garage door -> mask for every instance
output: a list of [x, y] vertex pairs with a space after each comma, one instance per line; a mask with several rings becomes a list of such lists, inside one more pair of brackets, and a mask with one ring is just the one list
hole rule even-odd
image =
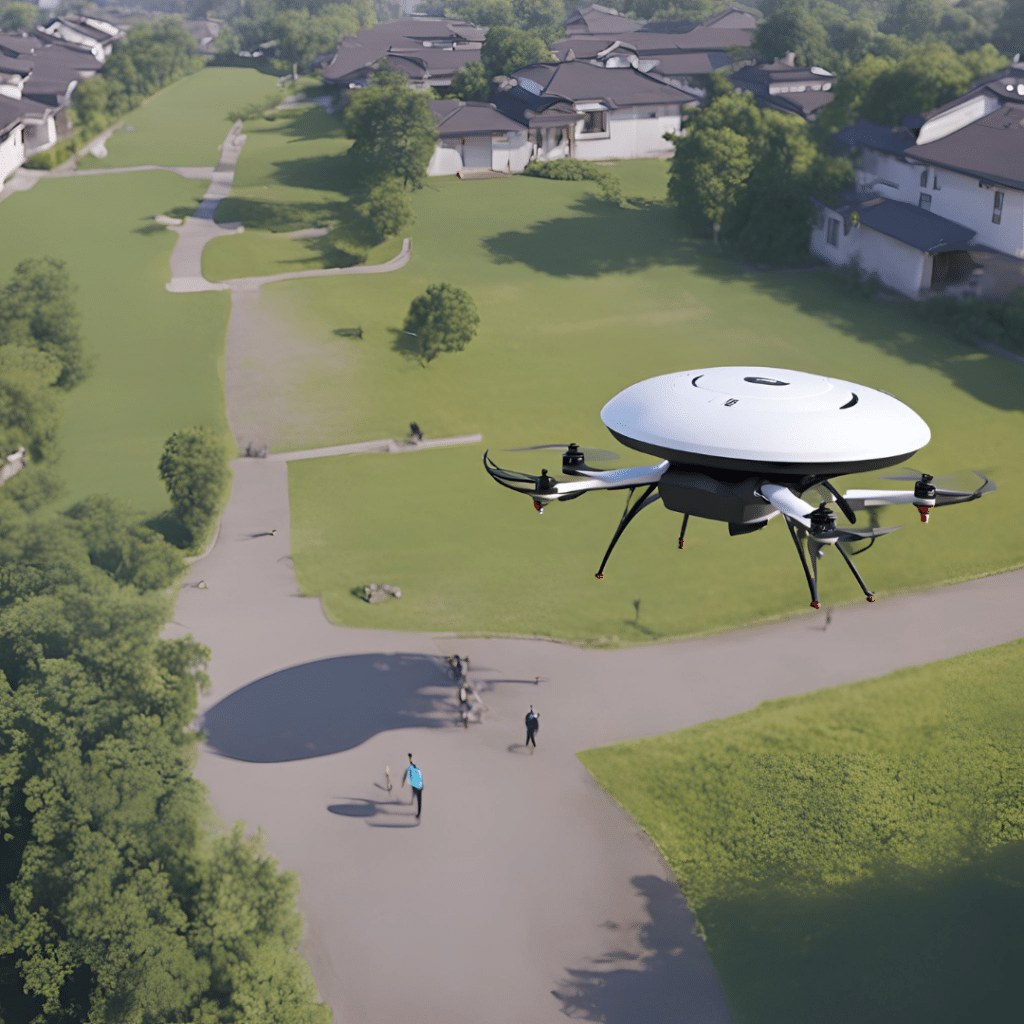
[[463, 162], [465, 168], [491, 168], [491, 140], [489, 135], [478, 137], [466, 137], [463, 147]]

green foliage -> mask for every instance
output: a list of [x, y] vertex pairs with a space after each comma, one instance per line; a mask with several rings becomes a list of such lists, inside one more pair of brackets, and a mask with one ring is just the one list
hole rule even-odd
[[598, 184], [602, 199], [620, 206], [627, 205], [621, 181], [616, 175], [592, 163], [568, 158], [544, 162], [532, 161], [521, 172], [526, 175], [557, 180], [580, 181], [593, 181]]
[[407, 191], [403, 184], [394, 178], [388, 178], [371, 188], [365, 207], [365, 212], [375, 230], [382, 239], [399, 234], [414, 218], [413, 207]]
[[[866, 682], [766, 703], [749, 712], [664, 736], [586, 752], [580, 757], [601, 784], [638, 819], [668, 860], [701, 926], [731, 1007], [738, 1018], [790, 1022], [819, 1021], [823, 1005], [830, 1020], [851, 1022], [879, 1016], [949, 1021], [971, 1017], [981, 990], [996, 1020], [1017, 1002], [1011, 964], [1019, 955], [1021, 842], [1024, 838], [1024, 719], [1017, 693], [1024, 660], [1021, 641]], [[964, 908], [980, 898], [986, 909], [967, 936], [957, 935], [974, 913]], [[991, 974], [989, 959], [1009, 942], [1011, 953]], [[908, 957], [899, 971], [890, 971], [892, 956]]]
[[333, 51], [338, 41], [346, 35], [354, 35], [362, 27], [358, 11], [346, 5], [331, 4], [321, 8], [315, 15], [304, 9], [282, 11], [273, 18], [268, 28], [270, 34], [266, 38], [277, 39], [277, 58], [289, 69], [295, 64], [300, 69], [308, 69], [312, 61], [319, 55]]
[[511, 0], [464, 0], [466, 1], [453, 6], [453, 13], [472, 24], [483, 27], [515, 27], [516, 15]]
[[345, 113], [345, 130], [354, 143], [348, 157], [359, 173], [367, 182], [379, 182], [390, 177], [401, 179], [406, 187], [421, 188], [425, 181], [427, 168], [439, 136], [426, 94], [409, 90], [406, 77], [389, 68], [374, 73], [371, 86], [356, 93]]
[[55, 455], [54, 447], [61, 419], [59, 403], [54, 388], [60, 373], [60, 365], [54, 357], [35, 348], [14, 344], [0, 345], [0, 457], [5, 457], [23, 445], [34, 461], [46, 459]]
[[450, 91], [451, 95], [463, 100], [485, 102], [489, 100], [491, 82], [482, 63], [475, 61], [470, 61], [457, 70], [453, 76]]
[[219, 436], [206, 427], [194, 427], [174, 433], [166, 442], [159, 465], [159, 473], [170, 495], [173, 513], [191, 534], [194, 547], [203, 543], [219, 513], [227, 493], [230, 478], [225, 445]]
[[132, 26], [125, 38], [114, 45], [112, 52], [98, 75], [80, 84], [73, 96], [72, 107], [76, 123], [84, 134], [91, 135], [99, 132], [110, 123], [141, 104], [149, 96], [180, 78], [198, 71], [203, 65], [196, 43], [177, 17], [165, 17], [151, 23], [138, 23]]
[[722, 94], [692, 118], [687, 135], [676, 137], [669, 184], [669, 196], [693, 226], [710, 225], [717, 240], [720, 226], [723, 238], [741, 255], [760, 264], [797, 264], [807, 262], [811, 195], [829, 202], [853, 183], [850, 162], [824, 156], [812, 141], [807, 123], [796, 117], [758, 108], [751, 95], [745, 94]]
[[93, 496], [74, 505], [66, 514], [74, 523], [85, 542], [90, 562], [106, 572], [119, 583], [133, 585], [141, 591], [165, 589], [184, 571], [182, 554], [155, 531], [144, 526], [120, 502], [105, 496]]
[[552, 52], [539, 34], [516, 28], [498, 26], [489, 29], [482, 47], [480, 58], [489, 79], [498, 76], [510, 76], [519, 69], [536, 63], [545, 63], [553, 60]]
[[993, 42], [999, 47], [1009, 53], [1016, 53], [1024, 51], [1024, 0], [1006, 0], [1005, 6], [999, 17], [994, 33]]
[[[330, 1024], [330, 1011], [318, 1002], [308, 969], [294, 951], [302, 926], [294, 907], [297, 883], [262, 852], [257, 840], [244, 840], [241, 827], [209, 844], [203, 836], [204, 790], [191, 774], [196, 734], [189, 729], [209, 652], [190, 639], [167, 641], [158, 636], [171, 610], [168, 599], [116, 581], [134, 540], [153, 547], [123, 510], [98, 497], [82, 503], [67, 517], [22, 520], [17, 553], [0, 555], [0, 833], [4, 845], [0, 873], [6, 899], [0, 904], [0, 1003], [13, 1019], [49, 1024], [69, 1022], [215, 1021], [220, 1024]], [[89, 559], [114, 565], [110, 573]]]
[[34, 4], [18, 2], [6, 4], [0, 10], [0, 31], [13, 32], [31, 31], [37, 24], [39, 17], [39, 10]]
[[792, 3], [775, 11], [756, 28], [753, 41], [754, 48], [764, 59], [771, 60], [784, 57], [787, 52], [794, 52], [799, 63], [806, 66], [818, 65], [826, 67], [834, 63], [835, 54], [829, 46], [826, 32], [823, 26], [808, 10], [804, 4]]
[[267, 118], [267, 113], [280, 103], [280, 97], [276, 94], [270, 93], [261, 100], [251, 102], [241, 107], [233, 109], [227, 113], [226, 118], [229, 122], [243, 121]]
[[1003, 313], [1003, 321], [1006, 331], [1006, 337], [1008, 342], [1019, 351], [1024, 351], [1024, 286], [1015, 290], [1006, 301]]
[[86, 377], [89, 370], [89, 361], [85, 355], [80, 332], [80, 317], [73, 299], [74, 290], [64, 262], [50, 257], [23, 260], [15, 269], [14, 276], [0, 294], [0, 345], [17, 344], [36, 348], [52, 356], [61, 365], [57, 385], [68, 390]]
[[430, 285], [424, 294], [415, 298], [411, 304], [403, 326], [404, 333], [409, 336], [415, 336], [413, 349], [424, 366], [443, 352], [462, 351], [474, 337], [479, 323], [479, 316], [474, 302], [466, 291], [446, 283]]

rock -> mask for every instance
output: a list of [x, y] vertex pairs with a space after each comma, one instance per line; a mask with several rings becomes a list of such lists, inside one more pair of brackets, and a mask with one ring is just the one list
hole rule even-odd
[[392, 598], [400, 599], [402, 596], [402, 590], [395, 585], [371, 583], [363, 588], [364, 598], [369, 604], [377, 604], [382, 603]]

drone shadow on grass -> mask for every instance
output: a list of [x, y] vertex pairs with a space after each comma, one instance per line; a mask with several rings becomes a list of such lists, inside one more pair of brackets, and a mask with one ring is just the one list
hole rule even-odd
[[[772, 298], [899, 359], [936, 369], [962, 390], [994, 408], [1024, 411], [1024, 369], [961, 341], [944, 327], [926, 320], [919, 304], [888, 294], [893, 301], [862, 296], [825, 268], [805, 273], [786, 272], [786, 268], [762, 270], [747, 268], [708, 241], [689, 234], [680, 217], [667, 204], [647, 203], [637, 209], [626, 209], [586, 196], [570, 207], [576, 214], [537, 222], [525, 229], [504, 231], [483, 240], [483, 246], [495, 264], [520, 263], [551, 277], [595, 277], [615, 273], [635, 273], [656, 267], [681, 266], [721, 282], [743, 281]], [[867, 380], [863, 383], [885, 387], [884, 382]]]
[[327, 659], [302, 664], [265, 676], [232, 693], [207, 711], [201, 723], [208, 746], [223, 756], [249, 762], [279, 762], [310, 758], [352, 749], [380, 732], [409, 727], [454, 728], [458, 720], [453, 711], [454, 685], [444, 659], [412, 654], [371, 654]]

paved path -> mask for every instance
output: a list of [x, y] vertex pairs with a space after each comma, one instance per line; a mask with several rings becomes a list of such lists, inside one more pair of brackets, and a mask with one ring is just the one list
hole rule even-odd
[[[591, 651], [539, 640], [459, 640], [426, 634], [344, 629], [328, 624], [316, 599], [299, 598], [291, 563], [286, 463], [251, 459], [234, 463], [234, 486], [217, 545], [194, 567], [176, 605], [177, 629], [211, 645], [213, 690], [200, 702], [207, 736], [196, 770], [222, 819], [265, 829], [268, 849], [299, 874], [308, 935], [302, 948], [338, 1024], [554, 1022], [570, 1016], [619, 1024], [717, 1024], [728, 1019], [717, 980], [670, 872], [635, 823], [593, 783], [574, 755], [583, 748], [683, 727], [750, 708], [766, 699], [844, 683], [1017, 638], [1023, 634], [1024, 571], [838, 611], [827, 634], [810, 617], [706, 639], [614, 652]], [[468, 653], [490, 710], [482, 725], [456, 727], [454, 688], [439, 669], [439, 654]], [[425, 773], [424, 818], [418, 826], [408, 806], [382, 789], [385, 763], [396, 781], [409, 750]], [[541, 711], [540, 749], [533, 756], [522, 749], [522, 719], [530, 702]]]
[[348, 454], [385, 453], [407, 453], [441, 447], [447, 447], [480, 443], [483, 439], [482, 433], [438, 438], [425, 439], [418, 442], [398, 441], [394, 439], [387, 439], [272, 454], [265, 457], [270, 461], [282, 461], [286, 462]]

